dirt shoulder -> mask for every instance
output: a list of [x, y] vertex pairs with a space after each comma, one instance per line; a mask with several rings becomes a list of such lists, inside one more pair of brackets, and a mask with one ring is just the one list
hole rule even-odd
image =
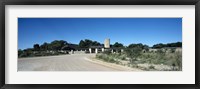
[[91, 62], [102, 65], [108, 67], [116, 69], [122, 71], [143, 71], [143, 70], [135, 68], [131, 68], [126, 66], [119, 65], [114, 63], [110, 63], [99, 60], [94, 57], [86, 57], [85, 59]]

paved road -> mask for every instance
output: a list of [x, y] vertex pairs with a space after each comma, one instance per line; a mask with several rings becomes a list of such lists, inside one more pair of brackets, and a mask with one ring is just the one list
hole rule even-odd
[[104, 66], [100, 64], [94, 63], [90, 61], [89, 61], [85, 59], [91, 56], [96, 56], [93, 54], [74, 54], [72, 55], [68, 55], [52, 56], [40, 57], [26, 58], [22, 58], [18, 59], [18, 71], [117, 71], [119, 70], [110, 67]]

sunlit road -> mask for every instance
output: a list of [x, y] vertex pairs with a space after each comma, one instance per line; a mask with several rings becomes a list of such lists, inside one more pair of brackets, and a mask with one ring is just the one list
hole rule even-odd
[[95, 54], [75, 54], [71, 55], [66, 55], [54, 56], [38, 57], [26, 58], [22, 58], [18, 59], [18, 71], [117, 71], [119, 70], [110, 67], [104, 66], [100, 64], [94, 63], [90, 61], [86, 60], [86, 58], [93, 56], [95, 56]]

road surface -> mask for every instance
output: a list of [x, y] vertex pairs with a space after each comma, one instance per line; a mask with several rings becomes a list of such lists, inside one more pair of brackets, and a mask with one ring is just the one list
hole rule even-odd
[[114, 68], [102, 65], [97, 63], [93, 63], [93, 62], [87, 60], [88, 56], [89, 57], [95, 56], [95, 54], [73, 54], [71, 55], [50, 56], [42, 57], [22, 58], [19, 58], [18, 61], [18, 71], [120, 71], [116, 68]]

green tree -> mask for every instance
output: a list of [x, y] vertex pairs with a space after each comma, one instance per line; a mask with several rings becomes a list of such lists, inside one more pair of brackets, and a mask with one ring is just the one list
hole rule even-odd
[[166, 47], [166, 45], [161, 43], [153, 45], [153, 48], [161, 48]]
[[147, 45], [143, 45], [143, 49], [145, 49], [148, 53], [149, 49], [149, 46]]
[[84, 39], [86, 40], [81, 40], [79, 43], [79, 47], [82, 48], [89, 48], [91, 46], [101, 46], [101, 44], [99, 42], [90, 40], [88, 39]]
[[101, 46], [101, 44], [99, 42], [95, 41], [93, 41], [92, 44], [92, 46]]
[[33, 45], [34, 51], [39, 51], [40, 49], [40, 48], [39, 44], [35, 44]]
[[50, 43], [50, 49], [57, 51], [55, 50], [61, 50], [62, 47], [68, 44], [67, 43], [67, 42], [63, 40], [56, 40]]
[[82, 39], [79, 43], [79, 47], [81, 48], [85, 48], [86, 46], [84, 41]]
[[118, 47], [116, 48], [120, 47], [123, 47], [123, 44], [121, 43], [115, 42], [113, 46], [114, 47]]
[[148, 47], [147, 45], [144, 45], [141, 43], [137, 44], [131, 44], [127, 47], [130, 48], [136, 48], [137, 47], [143, 49], [147, 46]]
[[177, 42], [175, 43], [170, 43], [166, 44], [168, 48], [169, 47], [182, 47], [182, 42]]
[[18, 52], [18, 57], [21, 57], [22, 53], [23, 55], [23, 50], [19, 49]]
[[20, 56], [22, 57], [28, 57], [33, 56], [33, 53], [34, 49], [32, 48], [27, 48], [26, 50], [25, 48], [23, 55]]
[[182, 47], [182, 42], [177, 42], [176, 45], [178, 47]]
[[88, 48], [91, 46], [92, 46], [93, 41], [88, 39], [85, 39], [85, 44], [87, 49]]
[[176, 43], [171, 43], [163, 44], [161, 43], [153, 45], [153, 48], [157, 48], [170, 47], [182, 47], [182, 42], [174, 42]]
[[48, 48], [49, 44], [45, 42], [46, 43], [43, 43], [40, 47], [41, 50], [46, 50], [44, 51], [48, 50], [49, 46]]

